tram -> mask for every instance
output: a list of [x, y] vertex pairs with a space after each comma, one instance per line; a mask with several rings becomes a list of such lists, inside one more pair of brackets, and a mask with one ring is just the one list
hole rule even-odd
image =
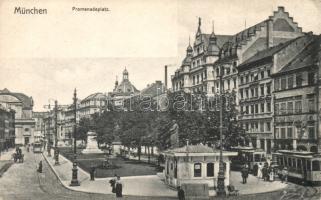
[[288, 171], [288, 180], [292, 182], [301, 183], [314, 186], [321, 186], [321, 156], [314, 153], [313, 152], [301, 151], [280, 150], [272, 154], [272, 159], [277, 162], [281, 169], [282, 168], [287, 167]]
[[236, 157], [232, 157], [231, 160], [231, 169], [234, 170], [239, 170], [244, 166], [242, 165], [247, 164], [249, 167], [250, 172], [254, 172], [253, 171], [254, 166], [260, 164], [263, 166], [266, 161], [267, 161], [266, 157], [266, 153], [264, 150], [260, 149], [256, 149], [252, 147], [242, 147], [238, 146], [236, 147], [232, 147], [231, 150], [234, 151], [238, 152], [238, 154]]
[[35, 142], [33, 145], [33, 152], [36, 153], [42, 153], [43, 151], [43, 143], [41, 142]]

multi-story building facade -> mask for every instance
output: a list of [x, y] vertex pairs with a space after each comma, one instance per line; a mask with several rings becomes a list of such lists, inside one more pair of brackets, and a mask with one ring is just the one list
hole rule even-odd
[[0, 105], [0, 152], [8, 149], [9, 148], [14, 147], [15, 143], [15, 111], [10, 109], [5, 108]]
[[89, 117], [93, 114], [96, 113], [100, 113], [104, 110], [106, 109], [107, 101], [107, 96], [102, 93], [95, 93], [90, 95], [84, 99], [80, 101], [79, 113], [81, 118], [84, 117]]
[[0, 91], [0, 104], [5, 107], [11, 109], [15, 111], [15, 144], [18, 145], [25, 145], [31, 143], [33, 143], [34, 139], [34, 132], [35, 122], [33, 118], [32, 120], [33, 101], [32, 97], [28, 97], [28, 96], [22, 93], [17, 93], [11, 92], [7, 89], [5, 89]]
[[49, 114], [49, 112], [34, 112], [32, 113], [32, 117], [35, 121], [34, 136], [34, 142], [39, 141], [39, 142], [44, 140], [45, 138], [45, 119]]
[[302, 33], [302, 29], [284, 9], [283, 7], [278, 7], [278, 9], [267, 19], [234, 35], [228, 36], [223, 36], [215, 35], [214, 31], [205, 39], [206, 34], [201, 34], [200, 21], [196, 34], [193, 48], [189, 45], [187, 49], [187, 53], [182, 64], [172, 77], [172, 86], [174, 91], [184, 90], [186, 92], [203, 92], [210, 96], [215, 95], [220, 93], [220, 82], [224, 91], [234, 91], [238, 94], [236, 99], [239, 112], [238, 119], [252, 139], [252, 146], [264, 149], [269, 153], [273, 147], [275, 137], [274, 136], [274, 125], [274, 104], [273, 97], [274, 87], [272, 75], [277, 73], [280, 69], [293, 60], [302, 50], [307, 43], [311, 34]]
[[275, 58], [281, 62], [284, 55], [295, 54], [291, 62], [278, 66], [282, 66], [276, 68], [272, 75], [274, 82], [274, 127], [275, 131], [274, 136], [275, 137], [276, 149], [301, 150], [315, 152], [321, 152], [320, 136], [319, 123], [320, 125], [319, 108], [320, 96], [318, 88], [320, 68], [320, 59], [317, 54], [320, 50], [320, 36], [314, 36], [311, 34], [293, 41], [288, 48], [286, 48]]

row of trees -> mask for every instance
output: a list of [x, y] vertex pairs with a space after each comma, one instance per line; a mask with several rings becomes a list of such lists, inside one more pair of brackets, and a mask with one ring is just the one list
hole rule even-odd
[[[219, 112], [220, 104], [219, 97], [208, 98], [202, 94], [196, 95], [181, 92], [179, 93], [168, 93], [165, 100], [166, 102], [166, 109], [160, 108], [160, 103], [153, 100], [149, 102], [144, 98], [131, 99], [130, 102], [125, 101], [124, 105], [125, 109], [120, 110], [109, 109], [109, 111], [93, 115], [91, 119], [85, 118], [80, 120], [78, 131], [79, 139], [85, 139], [87, 133], [90, 129], [97, 132], [97, 140], [99, 144], [105, 144], [110, 145], [114, 141], [120, 141], [126, 148], [137, 148], [139, 159], [141, 154], [141, 147], [145, 145], [150, 153], [155, 145], [161, 150], [169, 148], [170, 144], [169, 137], [170, 139], [169, 131], [173, 124], [174, 119], [179, 127], [179, 134], [180, 146], [185, 145], [187, 140], [192, 144], [205, 144], [215, 147], [219, 147], [219, 137], [220, 117]], [[244, 145], [249, 141], [245, 132], [236, 120], [237, 112], [235, 105], [235, 93], [224, 93], [222, 105], [224, 109], [223, 116], [223, 122], [224, 148], [228, 149], [230, 146]]]

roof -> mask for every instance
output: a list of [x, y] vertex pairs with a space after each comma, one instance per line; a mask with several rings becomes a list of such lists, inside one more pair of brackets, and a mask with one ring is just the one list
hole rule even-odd
[[150, 84], [152, 85], [149, 85], [141, 91], [141, 95], [145, 95], [148, 96], [146, 95], [153, 97], [159, 95], [163, 93], [163, 83], [160, 81], [155, 81], [157, 82]]
[[32, 97], [28, 97], [28, 96], [22, 93], [15, 93], [11, 92], [7, 89], [5, 88], [4, 90], [0, 90], [0, 94], [6, 95], [10, 95], [15, 97], [21, 101], [24, 109], [29, 109], [33, 107], [33, 101]]
[[138, 91], [135, 86], [127, 79], [124, 79], [114, 90], [113, 94], [116, 95], [128, 95], [136, 93], [139, 93], [139, 89]]
[[171, 149], [173, 150], [169, 150], [166, 152], [175, 153], [213, 153], [218, 151], [214, 151], [214, 149], [204, 145], [190, 145], [183, 147], [179, 148]]
[[95, 99], [106, 99], [107, 98], [106, 95], [105, 95], [102, 93], [96, 93], [92, 94], [88, 96], [84, 99], [80, 102], [82, 102]]
[[279, 45], [272, 47], [269, 48], [258, 52], [253, 56], [246, 60], [237, 67], [240, 69], [248, 66], [251, 64], [257, 63], [257, 62], [262, 60], [265, 59], [272, 58], [273, 55], [277, 53], [281, 50], [286, 47], [293, 42], [302, 37], [299, 37], [288, 41], [284, 43], [280, 43]]
[[303, 51], [298, 54], [293, 60], [286, 65], [278, 72], [273, 75], [283, 74], [292, 71], [304, 68], [310, 66], [314, 65], [314, 64], [316, 61], [317, 56], [319, 47], [320, 36], [313, 36], [313, 41], [306, 46], [303, 50]]

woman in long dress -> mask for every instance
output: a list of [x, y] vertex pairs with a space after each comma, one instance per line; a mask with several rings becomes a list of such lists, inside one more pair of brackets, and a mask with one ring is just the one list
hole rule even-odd
[[116, 196], [117, 198], [121, 198], [122, 196], [123, 182], [121, 181], [119, 175], [117, 178], [116, 185], [116, 189], [115, 187], [116, 191]]
[[259, 163], [258, 168], [258, 174], [257, 175], [258, 179], [262, 178], [262, 167], [261, 163]]

